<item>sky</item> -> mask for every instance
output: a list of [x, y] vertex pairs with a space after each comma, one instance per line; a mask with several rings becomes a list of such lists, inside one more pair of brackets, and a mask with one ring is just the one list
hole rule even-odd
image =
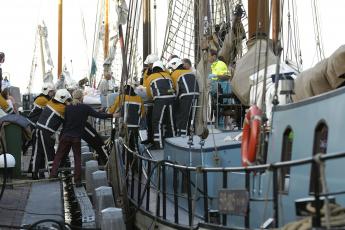
[[[48, 39], [55, 68], [52, 72], [56, 78], [57, 66], [57, 32], [58, 0], [0, 0], [0, 51], [5, 52], [6, 58], [5, 62], [1, 65], [4, 75], [9, 76], [12, 85], [20, 87], [22, 93], [25, 93], [28, 84], [33, 57], [35, 35], [38, 24], [44, 20], [48, 28]], [[67, 64], [74, 79], [78, 80], [88, 75], [89, 65], [92, 53], [92, 49], [96, 14], [97, 0], [64, 0], [63, 57], [63, 61]], [[344, 16], [345, 0], [318, 0], [319, 8], [319, 15], [321, 19], [321, 29], [325, 56], [327, 57], [341, 45], [345, 43]], [[312, 0], [299, 0], [297, 9], [299, 15], [300, 37], [300, 42], [302, 50], [303, 64], [304, 70], [317, 63], [315, 52], [315, 40], [312, 21], [311, 8]], [[165, 26], [163, 26], [167, 16], [167, 4], [168, 0], [157, 0], [158, 36], [158, 51], [160, 51], [163, 43]], [[37, 90], [41, 84], [42, 80], [41, 70], [36, 70], [36, 75], [34, 79], [34, 89]], [[83, 37], [82, 24], [82, 14], [85, 21], [85, 30], [87, 37], [86, 41]]]

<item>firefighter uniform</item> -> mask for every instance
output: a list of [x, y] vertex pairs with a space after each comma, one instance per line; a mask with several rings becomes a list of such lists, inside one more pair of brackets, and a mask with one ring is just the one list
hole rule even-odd
[[139, 128], [141, 116], [144, 115], [144, 111], [143, 102], [141, 97], [136, 95], [121, 95], [116, 98], [113, 105], [109, 108], [108, 112], [112, 114], [120, 110], [121, 112], [121, 117], [122, 115], [124, 119], [124, 123], [128, 126], [127, 127]]
[[34, 101], [32, 110], [30, 112], [27, 117], [28, 120], [33, 127], [35, 127], [38, 120], [44, 108], [47, 104], [50, 99], [51, 98], [47, 95], [41, 94], [40, 95], [36, 97]]
[[[154, 134], [154, 141], [161, 149], [163, 146], [163, 136], [175, 136], [174, 128], [173, 115], [173, 104], [175, 99], [175, 95], [173, 87], [173, 83], [170, 75], [162, 70], [161, 72], [152, 73], [148, 78], [145, 86], [146, 88], [148, 97], [153, 99], [152, 125]], [[167, 131], [166, 135], [163, 135], [163, 130], [162, 124], [165, 124], [167, 129], [165, 130]]]
[[81, 136], [81, 140], [82, 139], [89, 144], [90, 147], [95, 150], [98, 156], [98, 161], [99, 165], [105, 165], [108, 160], [108, 150], [103, 140], [97, 132], [92, 126], [90, 123], [86, 122], [84, 130]]
[[43, 110], [37, 122], [36, 139], [36, 146], [33, 159], [33, 171], [37, 173], [39, 169], [45, 168], [49, 169], [52, 165], [55, 153], [54, 144], [55, 146], [55, 134], [58, 129], [63, 122], [65, 109], [65, 104], [53, 99], [48, 102], [46, 106]]
[[[125, 91], [126, 95], [121, 95], [117, 97], [113, 105], [109, 108], [108, 112], [111, 113], [120, 112], [125, 124], [127, 128], [127, 136], [128, 144], [129, 148], [133, 151], [137, 151], [138, 147], [138, 141], [140, 122], [141, 119], [144, 114], [144, 107], [142, 99], [140, 96], [135, 95], [133, 87], [127, 85]], [[133, 154], [127, 154], [127, 164], [128, 168], [132, 166], [132, 169], [137, 170], [136, 162], [133, 162]]]
[[[49, 95], [41, 94], [40, 95], [36, 97], [34, 101], [32, 110], [30, 112], [27, 117], [27, 119], [30, 123], [30, 126], [32, 134], [31, 144], [32, 148], [32, 153], [34, 153], [35, 151], [36, 137], [36, 124], [44, 108], [50, 99]], [[28, 172], [32, 172], [32, 168], [33, 154], [31, 156]], [[23, 152], [26, 152], [26, 150], [28, 147], [30, 143], [27, 143]]]
[[174, 83], [174, 88], [176, 92], [177, 97], [175, 117], [177, 133], [179, 135], [187, 135], [187, 134], [192, 121], [195, 117], [196, 107], [199, 94], [199, 88], [195, 74], [191, 70], [179, 69], [175, 69], [171, 74], [172, 79]]
[[[154, 138], [153, 139], [152, 121], [153, 102], [152, 99], [145, 101], [144, 105], [146, 110], [145, 115], [146, 119], [147, 133], [147, 141], [145, 142], [152, 143]], [[142, 80], [141, 83], [144, 86], [149, 85], [148, 80], [149, 75], [151, 75], [151, 70], [150, 68], [146, 68], [143, 74]]]
[[9, 105], [5, 98], [1, 95], [0, 96], [0, 107], [3, 111], [7, 113], [11, 113], [13, 112], [13, 108], [10, 106]]

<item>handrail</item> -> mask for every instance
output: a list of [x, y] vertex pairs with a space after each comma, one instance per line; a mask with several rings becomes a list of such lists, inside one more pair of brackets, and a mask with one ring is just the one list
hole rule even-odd
[[[221, 187], [225, 189], [229, 188], [228, 182], [228, 173], [243, 172], [245, 175], [245, 190], [250, 191], [250, 173], [257, 172], [270, 172], [273, 176], [273, 184], [271, 184], [272, 195], [263, 199], [257, 199], [253, 197], [249, 197], [249, 201], [261, 201], [270, 202], [272, 206], [272, 213], [274, 221], [274, 227], [279, 227], [279, 186], [278, 182], [279, 178], [279, 169], [289, 167], [311, 164], [318, 164], [330, 160], [345, 157], [345, 152], [335, 152], [324, 154], [320, 153], [313, 156], [299, 159], [281, 162], [269, 163], [244, 167], [240, 166], [236, 167], [215, 167], [193, 166], [182, 165], [168, 160], [158, 160], [139, 154], [138, 151], [133, 151], [121, 138], [117, 140], [117, 146], [123, 146], [119, 150], [120, 152], [124, 150], [139, 162], [140, 167], [139, 176], [140, 179], [136, 178], [133, 173], [126, 179], [127, 186], [130, 186], [128, 195], [136, 205], [136, 210], [142, 209], [147, 212], [151, 212], [152, 208], [157, 208], [151, 213], [155, 213], [157, 218], [168, 223], [181, 224], [186, 224], [191, 227], [195, 225], [194, 216], [201, 218], [207, 223], [212, 222], [209, 215], [209, 210], [208, 203], [213, 197], [208, 194], [207, 180], [208, 174], [217, 173], [222, 173], [223, 183]], [[197, 214], [188, 214], [188, 223], [181, 223], [181, 210], [192, 210], [195, 202], [203, 202], [204, 210]], [[320, 197], [343, 194], [345, 191], [334, 191], [326, 193], [322, 193], [317, 190], [314, 192], [315, 202], [320, 202]], [[190, 181], [184, 191], [185, 195], [183, 197], [180, 193], [181, 182], [180, 179]], [[222, 213], [219, 217], [219, 225], [227, 226], [227, 215]], [[247, 212], [244, 216], [244, 227], [249, 227], [250, 223], [249, 206]], [[166, 212], [168, 199], [172, 202], [174, 211], [171, 215]], [[167, 170], [173, 170], [169, 172], [172, 177], [172, 184], [168, 191], [167, 186]], [[201, 180], [199, 184], [194, 184], [191, 178], [192, 172], [194, 176], [200, 175]], [[156, 177], [159, 170], [163, 170], [155, 187], [151, 177]], [[143, 171], [141, 173], [143, 166], [148, 175], [146, 182], [142, 182]], [[198, 196], [196, 201], [192, 196], [192, 191], [197, 187]], [[154, 207], [150, 208], [152, 199], [155, 199], [160, 208]], [[158, 193], [154, 197], [150, 196], [150, 188]], [[145, 149], [148, 153], [150, 151]]]
[[[211, 172], [250, 172], [258, 171], [263, 170], [270, 170], [273, 168], [280, 168], [292, 166], [296, 166], [320, 161], [325, 161], [342, 157], [345, 157], [345, 152], [333, 152], [335, 153], [320, 154], [316, 154], [312, 157], [302, 158], [303, 159], [294, 160], [279, 162], [268, 164], [256, 165], [244, 167], [212, 167], [192, 166], [188, 166], [176, 164], [164, 160], [163, 164], [170, 167], [176, 168], [193, 171], [204, 172], [204, 171]], [[122, 144], [126, 149], [128, 151], [137, 157], [143, 160], [150, 161], [154, 163], [157, 163], [161, 161], [145, 157], [130, 149], [126, 144], [122, 143]]]

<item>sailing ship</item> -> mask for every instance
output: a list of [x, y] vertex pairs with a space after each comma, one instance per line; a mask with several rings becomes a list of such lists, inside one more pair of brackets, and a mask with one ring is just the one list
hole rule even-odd
[[[202, 1], [170, 0], [167, 27], [162, 55], [163, 60], [173, 54], [194, 60], [201, 89], [195, 122], [195, 130], [188, 136], [166, 138], [163, 150], [149, 150], [143, 144], [133, 151], [119, 132], [111, 132], [108, 146], [111, 150], [106, 168], [114, 198], [108, 207], [120, 207], [123, 211], [124, 222], [127, 228], [198, 229], [269, 228], [286, 227], [296, 229], [300, 226], [315, 227], [335, 227], [344, 226], [343, 217], [345, 201], [341, 169], [345, 155], [341, 132], [345, 125], [341, 115], [345, 108], [342, 104], [345, 96], [343, 85], [345, 47], [341, 47], [328, 58], [323, 60], [314, 68], [301, 73], [300, 59], [299, 55], [291, 55], [291, 42], [284, 46], [281, 25], [284, 6], [278, 0], [266, 1], [250, 1], [246, 6], [240, 1]], [[128, 18], [124, 38], [121, 22], [118, 26], [118, 38], [121, 46], [122, 68], [120, 85], [137, 80], [139, 60], [137, 43], [134, 38], [138, 36], [140, 11], [144, 8], [143, 57], [151, 53], [149, 1], [129, 1]], [[209, 72], [207, 58], [209, 49], [216, 49], [231, 68], [232, 97], [236, 97], [238, 102], [227, 104], [217, 100], [217, 115], [232, 117], [239, 120], [236, 130], [223, 130], [218, 118], [211, 120], [209, 109], [209, 92], [207, 78]], [[95, 226], [95, 221], [102, 213], [94, 191], [93, 196], [98, 215], [93, 210], [87, 194], [83, 188], [76, 188], [71, 185], [70, 177], [63, 180], [63, 190], [71, 194], [66, 200], [65, 210], [71, 212], [72, 223], [86, 228]], [[117, 131], [122, 127], [117, 123], [94, 121], [95, 129], [115, 127]], [[133, 170], [134, 164], [127, 163], [130, 154], [136, 159], [137, 171]], [[90, 177], [90, 168], [86, 167], [86, 182]], [[59, 185], [52, 181], [49, 186], [59, 189]], [[85, 189], [89, 192], [92, 186], [87, 183]], [[93, 158], [87, 151], [82, 156]], [[270, 24], [274, 33], [269, 36]], [[26, 212], [26, 221], [31, 213]], [[291, 34], [297, 31], [290, 28]], [[295, 52], [299, 52], [298, 44]]]
[[[165, 58], [172, 54], [184, 57], [195, 58], [195, 63], [199, 63], [197, 70], [203, 80], [207, 74], [206, 56], [202, 49], [202, 39], [206, 37], [208, 42], [206, 47], [218, 49], [220, 54], [225, 57], [227, 64], [234, 66], [231, 82], [233, 93], [241, 100], [241, 104], [226, 105], [232, 110], [239, 106], [250, 106], [244, 119], [243, 130], [224, 132], [214, 128], [207, 138], [208, 120], [205, 110], [208, 100], [206, 82], [201, 81], [204, 93], [199, 98], [201, 108], [198, 115], [198, 125], [195, 131], [198, 136], [166, 138], [164, 151], [132, 152], [121, 139], [115, 142], [114, 158], [119, 159], [117, 154], [124, 148], [136, 157], [141, 170], [137, 175], [131, 174], [129, 169], [124, 169], [126, 180], [114, 177], [111, 183], [116, 184], [122, 181], [127, 187], [117, 189], [118, 194], [127, 194], [130, 202], [136, 209], [136, 226], [142, 229], [148, 229], [154, 227], [170, 229], [191, 229], [264, 228], [281, 227], [295, 220], [291, 228], [305, 224], [310, 227], [333, 226], [341, 226], [345, 223], [334, 221], [342, 216], [344, 203], [340, 169], [344, 155], [339, 132], [340, 120], [335, 119], [332, 108], [342, 100], [344, 89], [340, 88], [344, 71], [342, 67], [343, 53], [343, 45], [331, 57], [322, 61], [314, 68], [300, 74], [301, 64], [299, 55], [291, 55], [291, 50], [286, 48], [284, 63], [282, 59], [282, 41], [281, 18], [283, 6], [277, 1], [272, 1], [270, 6], [267, 1], [249, 1], [248, 6], [248, 18], [241, 2], [229, 2], [211, 5], [204, 0], [195, 5], [185, 5], [185, 1], [170, 1], [165, 46], [162, 57]], [[215, 29], [211, 26], [224, 21], [228, 26], [226, 36]], [[272, 17], [272, 38], [268, 35]], [[236, 137], [243, 131], [242, 142]], [[249, 29], [245, 31], [247, 22]], [[308, 120], [300, 119], [307, 116]], [[342, 114], [341, 107], [338, 114]], [[296, 57], [295, 61], [289, 58]]]

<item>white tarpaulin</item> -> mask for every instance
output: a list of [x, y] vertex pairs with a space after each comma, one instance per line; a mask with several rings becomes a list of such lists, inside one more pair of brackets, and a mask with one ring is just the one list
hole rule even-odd
[[[274, 97], [275, 91], [275, 84], [272, 79], [272, 75], [275, 75], [277, 66], [278, 65], [274, 64], [267, 67], [266, 74], [267, 77], [266, 82], [266, 94], [264, 98], [263, 95], [264, 73], [265, 73], [264, 69], [255, 74], [254, 74], [249, 77], [251, 86], [250, 89], [250, 105], [257, 105], [261, 109], [263, 97], [265, 100], [267, 117], [270, 121], [273, 104], [272, 103]], [[284, 73], [295, 72], [291, 67], [281, 62], [279, 72], [280, 74]], [[286, 96], [279, 93], [281, 88], [281, 84], [278, 84], [278, 89], [277, 93], [279, 104], [282, 105], [287, 103]]]

